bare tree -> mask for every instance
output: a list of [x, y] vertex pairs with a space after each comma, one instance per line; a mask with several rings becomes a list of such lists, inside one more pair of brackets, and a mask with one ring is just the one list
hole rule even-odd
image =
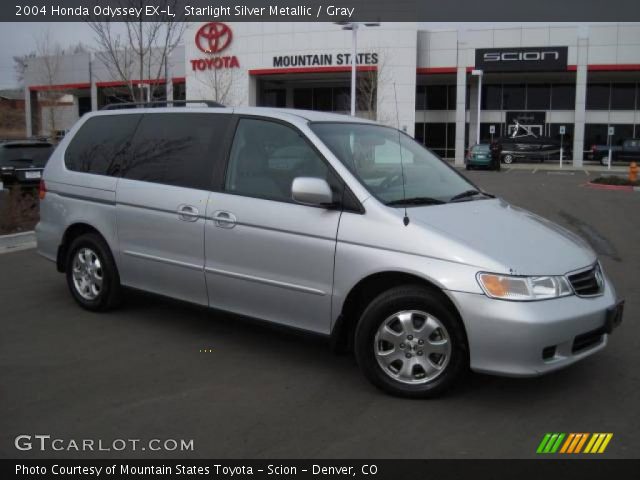
[[36, 57], [36, 53], [37, 52], [33, 51], [24, 55], [13, 56], [14, 68], [17, 80], [19, 85], [23, 86], [25, 78], [25, 73], [28, 67], [29, 60]]
[[[118, 78], [125, 84], [131, 98], [135, 101], [145, 101], [145, 88], [141, 88], [136, 81], [146, 83], [150, 100], [156, 95], [160, 84], [159, 80], [164, 77], [170, 56], [182, 38], [185, 27], [184, 22], [170, 20], [153, 22], [147, 21], [128, 22], [117, 24], [106, 21], [95, 21], [90, 19], [86, 22], [94, 32], [98, 50], [94, 56], [103, 64], [114, 78]], [[144, 8], [147, 2], [143, 0], [119, 0], [114, 6]], [[173, 11], [177, 11], [178, 0], [169, 0], [168, 5]], [[118, 33], [118, 26], [124, 27], [124, 33]]]
[[377, 64], [375, 69], [366, 70], [358, 72], [356, 89], [357, 91], [357, 110], [364, 113], [367, 118], [380, 121], [384, 123], [384, 119], [378, 118], [377, 105], [382, 100], [381, 96], [385, 88], [391, 80], [389, 70], [386, 64], [386, 56], [383, 50], [378, 49], [377, 55], [378, 59]]
[[200, 97], [207, 100], [212, 100], [226, 106], [232, 106], [236, 105], [236, 93], [234, 89], [236, 83], [236, 69], [232, 68], [214, 68], [200, 73], [196, 79], [199, 84], [196, 88]]
[[62, 93], [55, 89], [55, 84], [60, 72], [63, 57], [65, 53], [64, 49], [53, 39], [49, 29], [46, 29], [40, 36], [36, 37], [36, 53], [39, 62], [38, 67], [35, 72], [40, 84], [46, 87], [44, 90], [40, 91], [38, 95], [39, 99], [43, 101], [43, 107], [45, 107], [47, 122], [45, 134], [54, 137], [57, 129], [57, 105]]

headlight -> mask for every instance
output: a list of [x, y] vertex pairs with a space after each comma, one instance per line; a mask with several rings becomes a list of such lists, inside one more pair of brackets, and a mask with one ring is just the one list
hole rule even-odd
[[487, 296], [498, 299], [517, 301], [527, 301], [548, 299], [561, 297], [570, 295], [573, 293], [570, 285], [564, 276], [515, 276], [486, 273], [481, 273], [477, 274], [477, 279], [481, 287]]

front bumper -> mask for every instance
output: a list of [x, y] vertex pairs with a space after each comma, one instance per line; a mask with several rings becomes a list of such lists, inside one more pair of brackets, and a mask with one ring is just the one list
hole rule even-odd
[[536, 376], [565, 367], [604, 348], [608, 341], [607, 324], [607, 310], [616, 305], [616, 296], [613, 287], [607, 279], [603, 295], [589, 298], [571, 296], [550, 300], [526, 302], [505, 301], [492, 299], [484, 295], [460, 292], [449, 292], [463, 319], [469, 342], [471, 370], [480, 372], [511, 376]]

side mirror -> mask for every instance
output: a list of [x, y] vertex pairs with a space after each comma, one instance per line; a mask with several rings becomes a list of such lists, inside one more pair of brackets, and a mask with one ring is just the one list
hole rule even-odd
[[326, 180], [320, 178], [310, 177], [296, 177], [292, 183], [292, 198], [295, 202], [306, 205], [317, 206], [323, 206], [328, 207], [334, 204], [332, 192], [330, 187]]

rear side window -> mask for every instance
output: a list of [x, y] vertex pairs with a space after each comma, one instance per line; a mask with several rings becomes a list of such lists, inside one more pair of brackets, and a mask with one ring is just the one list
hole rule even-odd
[[131, 147], [122, 164], [122, 174], [124, 178], [190, 188], [207, 189], [211, 187], [213, 173], [216, 162], [223, 162], [223, 156], [225, 133], [230, 122], [230, 115], [202, 113], [151, 113], [144, 115], [134, 137]]
[[135, 130], [142, 116], [141, 114], [128, 114], [124, 115], [108, 115], [91, 118], [82, 126], [71, 141], [65, 153], [65, 164], [68, 169], [75, 171], [104, 175], [117, 175], [119, 162], [126, 151]]

